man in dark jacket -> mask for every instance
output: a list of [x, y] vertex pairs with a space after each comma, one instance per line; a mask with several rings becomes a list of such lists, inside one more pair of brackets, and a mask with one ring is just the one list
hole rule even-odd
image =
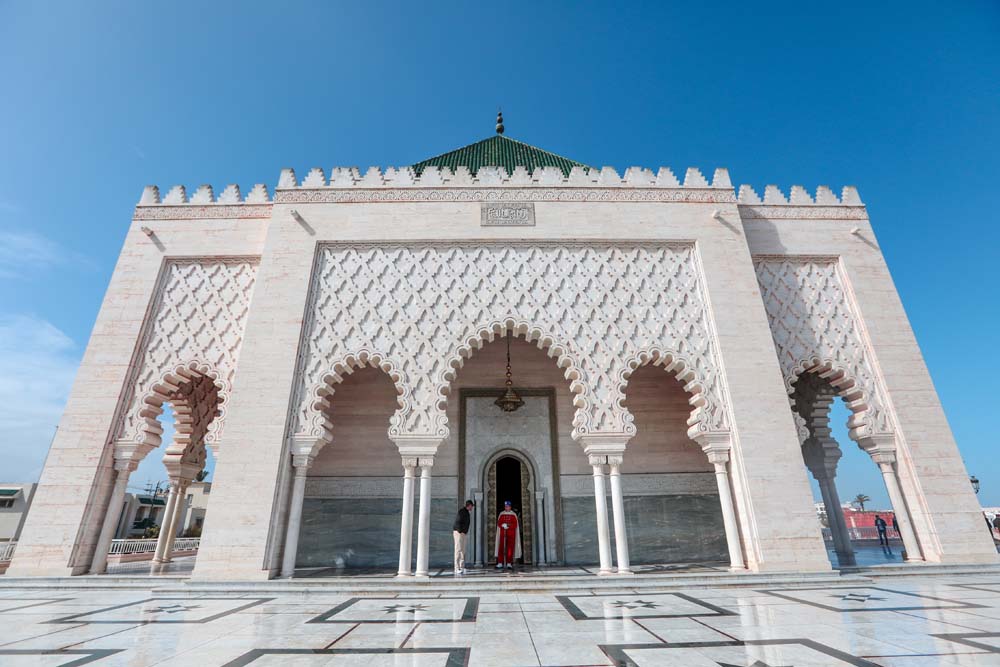
[[888, 541], [886, 533], [887, 523], [877, 513], [874, 518], [874, 524], [876, 528], [880, 545], [884, 546], [888, 546]]
[[458, 510], [453, 526], [454, 552], [454, 573], [457, 575], [466, 573], [465, 564], [465, 554], [468, 532], [471, 521], [470, 512], [473, 508], [474, 504], [472, 500], [467, 500], [464, 506]]

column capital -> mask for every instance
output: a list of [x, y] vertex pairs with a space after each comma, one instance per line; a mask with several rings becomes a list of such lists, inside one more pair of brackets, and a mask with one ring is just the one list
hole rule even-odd
[[422, 456], [417, 459], [420, 469], [427, 469], [433, 467], [434, 463], [434, 456]]
[[607, 463], [611, 468], [613, 472], [617, 470], [623, 463], [623, 457], [622, 453], [617, 455], [611, 455], [607, 456]]
[[590, 454], [588, 457], [589, 464], [594, 467], [602, 466], [607, 463], [607, 456], [596, 455]]
[[402, 456], [401, 460], [404, 471], [408, 472], [412, 472], [419, 465], [419, 461], [418, 457], [406, 456]]
[[859, 447], [871, 457], [875, 463], [881, 466], [886, 464], [890, 465], [896, 462], [896, 444], [894, 434], [876, 434], [860, 439], [858, 442]]
[[732, 447], [732, 437], [730, 432], [726, 431], [718, 431], [716, 432], [704, 432], [697, 434], [694, 438], [708, 458], [710, 462], [717, 466], [726, 464], [729, 460]]
[[833, 480], [836, 476], [836, 469], [842, 453], [837, 442], [831, 438], [811, 437], [807, 438], [802, 447], [804, 462], [817, 481], [826, 480]]
[[481, 492], [474, 492], [472, 495], [477, 507], [478, 507], [483, 500], [484, 494]]
[[444, 440], [441, 436], [421, 434], [400, 434], [389, 437], [398, 448], [401, 457], [416, 457], [421, 460], [428, 458], [432, 461], [440, 445]]
[[[114, 443], [114, 465], [117, 470], [124, 469], [118, 466], [120, 461], [122, 466], [130, 463], [137, 467], [147, 454], [157, 447], [145, 442], [137, 442], [133, 441], [119, 440]], [[131, 470], [135, 470], [134, 466]]]
[[119, 473], [130, 473], [135, 471], [139, 463], [131, 459], [123, 459], [115, 458], [114, 463], [114, 469]]
[[585, 434], [578, 437], [578, 441], [583, 448], [585, 454], [589, 457], [597, 456], [604, 457], [611, 455], [621, 456], [624, 452], [627, 444], [634, 434], [619, 432], [602, 432]]

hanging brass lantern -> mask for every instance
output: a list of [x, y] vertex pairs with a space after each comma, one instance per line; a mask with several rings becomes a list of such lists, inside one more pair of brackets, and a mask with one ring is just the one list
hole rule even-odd
[[507, 357], [506, 374], [505, 391], [494, 403], [504, 412], [509, 413], [514, 412], [524, 404], [523, 399], [512, 389], [512, 377], [510, 359], [510, 333], [508, 330], [507, 335]]

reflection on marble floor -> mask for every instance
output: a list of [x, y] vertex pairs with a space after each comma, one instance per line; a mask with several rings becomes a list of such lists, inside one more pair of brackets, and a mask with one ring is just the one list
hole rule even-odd
[[544, 593], [471, 591], [463, 594], [345, 595], [323, 592], [261, 594], [183, 593], [151, 590], [91, 589], [4, 589], [0, 578], [0, 665], [240, 666], [439, 666], [490, 665], [734, 667], [857, 667], [1000, 666], [1000, 576], [887, 576], [870, 585], [856, 581], [839, 586], [802, 586], [665, 590], [635, 578], [619, 591]]

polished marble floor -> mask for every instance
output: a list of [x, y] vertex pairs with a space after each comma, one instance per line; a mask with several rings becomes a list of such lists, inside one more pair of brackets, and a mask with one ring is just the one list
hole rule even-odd
[[791, 587], [662, 589], [635, 579], [620, 591], [594, 593], [584, 589], [559, 593], [499, 593], [482, 590], [463, 594], [397, 595], [382, 593], [360, 596], [317, 592], [247, 595], [111, 590], [5, 589], [0, 578], [0, 665], [193, 666], [419, 666], [504, 665], [690, 667], [1000, 666], [1000, 575], [883, 577], [872, 583]]

